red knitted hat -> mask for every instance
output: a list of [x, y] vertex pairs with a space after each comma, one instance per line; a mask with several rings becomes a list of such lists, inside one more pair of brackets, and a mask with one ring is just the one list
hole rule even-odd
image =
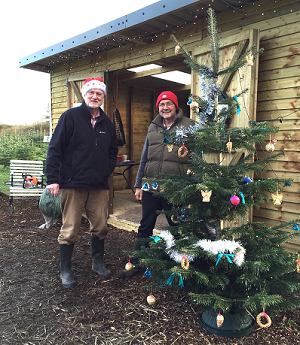
[[175, 104], [177, 111], [178, 109], [178, 99], [176, 95], [170, 91], [164, 91], [159, 95], [157, 99], [156, 106], [156, 107], [158, 111], [158, 106], [161, 100], [170, 100]]

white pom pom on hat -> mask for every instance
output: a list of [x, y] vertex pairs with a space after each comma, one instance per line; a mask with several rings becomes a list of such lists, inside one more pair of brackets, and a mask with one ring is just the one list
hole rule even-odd
[[106, 94], [106, 86], [103, 82], [103, 80], [100, 76], [100, 78], [87, 78], [84, 83], [81, 89], [81, 93], [84, 98], [86, 94], [89, 90], [94, 89], [99, 89], [103, 91], [105, 96]]

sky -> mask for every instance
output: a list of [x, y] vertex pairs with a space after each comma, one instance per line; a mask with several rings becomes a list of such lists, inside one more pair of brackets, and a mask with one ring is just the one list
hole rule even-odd
[[1, 35], [0, 73], [1, 77], [0, 90], [0, 123], [15, 125], [29, 125], [40, 121], [43, 115], [47, 115], [47, 108], [50, 103], [50, 74], [19, 68], [19, 59], [50, 46], [94, 28], [154, 3], [159, 0], [130, 0], [122, 1], [118, 0], [85, 2], [76, 0], [54, 0], [48, 1], [42, 0], [17, 0], [1, 5], [0, 25]]

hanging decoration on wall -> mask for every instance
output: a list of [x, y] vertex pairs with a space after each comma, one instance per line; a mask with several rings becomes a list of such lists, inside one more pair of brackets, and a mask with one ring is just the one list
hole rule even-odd
[[247, 65], [249, 66], [253, 66], [253, 55], [251, 51], [250, 51], [248, 55], [246, 55]]
[[269, 152], [273, 152], [275, 149], [275, 147], [273, 143], [271, 142], [269, 142], [265, 147], [266, 151]]
[[282, 193], [278, 193], [278, 190], [276, 194], [272, 194], [272, 197], [274, 205], [278, 206], [281, 205], [283, 197], [283, 194]]

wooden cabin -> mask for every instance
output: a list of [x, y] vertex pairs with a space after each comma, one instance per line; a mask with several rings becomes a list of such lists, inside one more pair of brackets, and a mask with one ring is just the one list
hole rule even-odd
[[[200, 94], [200, 77], [184, 63], [182, 55], [174, 53], [175, 42], [169, 38], [172, 33], [198, 61], [209, 63], [210, 44], [207, 35], [207, 10], [210, 5], [216, 12], [220, 41], [220, 65], [225, 68], [251, 44], [264, 48], [264, 53], [255, 61], [253, 66], [247, 66], [233, 76], [227, 76], [219, 81], [223, 89], [228, 95], [233, 96], [246, 87], [250, 89], [244, 99], [239, 99], [241, 106], [241, 113], [232, 117], [231, 126], [248, 126], [249, 120], [268, 121], [279, 129], [275, 151], [285, 150], [285, 156], [272, 164], [262, 178], [274, 177], [284, 178], [291, 182], [291, 186], [283, 187], [283, 203], [276, 207], [271, 200], [253, 212], [253, 221], [263, 221], [268, 225], [273, 225], [299, 217], [300, 193], [299, 161], [300, 153], [300, 132], [299, 128], [300, 108], [300, 1], [288, 0], [276, 0], [231, 2], [204, 0], [197, 1], [187, 0], [163, 0], [110, 22], [77, 36], [20, 59], [20, 67], [50, 73], [51, 77], [51, 94], [52, 124], [54, 128], [61, 114], [81, 101], [80, 88], [87, 77], [103, 77], [107, 87], [104, 109], [112, 119], [115, 106], [119, 111], [125, 132], [126, 145], [119, 148], [119, 155], [127, 155], [130, 160], [139, 161], [149, 123], [156, 115], [155, 102], [159, 93], [164, 90], [171, 90], [178, 95], [180, 108], [190, 117], [190, 109], [186, 104], [190, 94]], [[191, 75], [191, 82], [186, 84], [180, 76], [174, 81], [158, 78], [157, 75], [165, 74], [176, 71]], [[118, 191], [129, 187], [120, 175], [113, 179], [113, 188]], [[133, 185], [138, 167], [134, 167], [125, 173]], [[148, 69], [138, 72], [129, 69], [156, 64], [155, 69]], [[263, 145], [257, 148], [258, 158], [267, 154]], [[299, 242], [289, 243], [290, 250], [299, 250]], [[274, 138], [266, 138], [266, 144]], [[286, 231], [298, 231], [291, 228]]]

